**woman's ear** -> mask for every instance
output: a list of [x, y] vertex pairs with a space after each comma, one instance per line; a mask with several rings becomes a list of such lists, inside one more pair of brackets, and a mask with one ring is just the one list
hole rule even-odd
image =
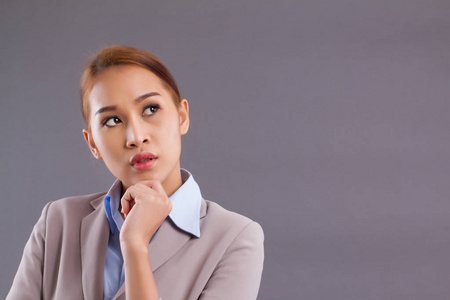
[[96, 159], [102, 159], [101, 155], [93, 140], [91, 132], [87, 129], [86, 128], [82, 131], [86, 142], [91, 151], [93, 155]]
[[179, 108], [180, 130], [181, 136], [187, 133], [189, 129], [190, 120], [189, 117], [189, 107], [188, 102], [185, 98], [180, 101]]

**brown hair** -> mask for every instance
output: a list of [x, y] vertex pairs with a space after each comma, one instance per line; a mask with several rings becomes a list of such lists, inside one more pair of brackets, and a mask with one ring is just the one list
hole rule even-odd
[[100, 51], [89, 61], [82, 74], [80, 84], [80, 88], [81, 104], [83, 116], [87, 125], [89, 125], [89, 103], [88, 99], [96, 78], [104, 71], [111, 67], [121, 65], [136, 65], [144, 68], [150, 71], [160, 78], [163, 84], [169, 91], [172, 95], [175, 105], [178, 106], [181, 100], [177, 85], [174, 79], [164, 64], [152, 54], [142, 50], [130, 47], [120, 46], [113, 46], [105, 48]]

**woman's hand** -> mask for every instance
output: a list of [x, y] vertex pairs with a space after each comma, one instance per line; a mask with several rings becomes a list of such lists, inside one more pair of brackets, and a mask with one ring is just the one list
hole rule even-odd
[[125, 287], [127, 299], [135, 300], [146, 299], [159, 299], [159, 293], [157, 287], [151, 268], [148, 252], [148, 245], [151, 238], [171, 211], [172, 206], [160, 182], [156, 181], [141, 181], [127, 189], [121, 200], [122, 212], [126, 218], [120, 232], [120, 240], [125, 270]]
[[122, 247], [126, 246], [137, 247], [143, 247], [148, 248], [149, 241], [153, 235], [171, 211], [172, 207], [170, 202], [160, 182], [155, 180], [140, 181], [127, 189], [121, 200], [122, 212], [125, 216], [125, 220], [120, 233], [120, 239]]

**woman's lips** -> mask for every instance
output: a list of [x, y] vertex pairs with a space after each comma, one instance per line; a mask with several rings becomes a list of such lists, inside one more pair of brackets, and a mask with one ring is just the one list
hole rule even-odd
[[154, 154], [147, 152], [141, 152], [143, 153], [136, 154], [131, 160], [131, 164], [135, 169], [140, 170], [146, 170], [148, 169], [154, 164], [156, 157]]

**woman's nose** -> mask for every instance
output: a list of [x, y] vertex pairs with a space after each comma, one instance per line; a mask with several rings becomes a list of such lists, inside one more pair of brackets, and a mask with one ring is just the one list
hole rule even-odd
[[126, 142], [126, 146], [129, 148], [138, 147], [142, 145], [144, 143], [148, 143], [150, 140], [148, 135], [148, 131], [144, 129], [146, 128], [137, 120], [128, 123]]

